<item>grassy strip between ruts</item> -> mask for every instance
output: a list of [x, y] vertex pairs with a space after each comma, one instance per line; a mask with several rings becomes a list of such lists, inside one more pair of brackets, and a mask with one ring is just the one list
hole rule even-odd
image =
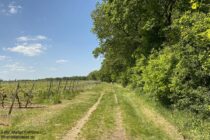
[[111, 89], [110, 85], [108, 85], [104, 86], [105, 90], [104, 91], [105, 93], [96, 111], [94, 112], [93, 113], [90, 118], [86, 125], [84, 126], [81, 132], [81, 135], [79, 135], [79, 139], [96, 140], [106, 139], [110, 139], [111, 136], [113, 131], [114, 131], [116, 125], [115, 118], [115, 110], [116, 104], [114, 98], [113, 90]]
[[[77, 102], [74, 103], [67, 106], [60, 111], [56, 114], [52, 113], [53, 115], [52, 119], [51, 117], [43, 126], [42, 124], [33, 126], [33, 123], [32, 125], [28, 125], [28, 124], [20, 126], [7, 129], [8, 130], [15, 131], [19, 130], [18, 131], [24, 130], [22, 131], [34, 131], [41, 132], [41, 134], [37, 135], [35, 135], [35, 139], [42, 140], [51, 140], [60, 139], [65, 133], [67, 131], [71, 128], [78, 119], [82, 117], [87, 110], [95, 103], [100, 95], [100, 93], [103, 89], [103, 85], [98, 85], [89, 91], [82, 93], [83, 98]], [[37, 119], [35, 116], [35, 119], [39, 120], [38, 116]], [[75, 100], [77, 99], [72, 99]], [[26, 135], [28, 134], [23, 134]]]
[[130, 140], [140, 140], [138, 139], [145, 140], [158, 140], [156, 139], [165, 140], [170, 140], [170, 139], [166, 133], [158, 127], [154, 125], [154, 122], [149, 121], [142, 112], [140, 108], [142, 107], [138, 105], [137, 102], [139, 102], [138, 98], [133, 98], [134, 95], [128, 91], [119, 87], [115, 89], [116, 90], [119, 102], [124, 120], [123, 120], [125, 125], [127, 134], [127, 138]]

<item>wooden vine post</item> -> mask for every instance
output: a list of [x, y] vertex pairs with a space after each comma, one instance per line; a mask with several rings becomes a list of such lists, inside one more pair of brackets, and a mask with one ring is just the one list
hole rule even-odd
[[[20, 86], [19, 81], [16, 88], [14, 95], [13, 93], [12, 103], [10, 107], [9, 112], [8, 114], [11, 115], [15, 101], [16, 97], [18, 99], [18, 103], [19, 101], [18, 94]], [[19, 106], [20, 108], [20, 104], [19, 102]]]

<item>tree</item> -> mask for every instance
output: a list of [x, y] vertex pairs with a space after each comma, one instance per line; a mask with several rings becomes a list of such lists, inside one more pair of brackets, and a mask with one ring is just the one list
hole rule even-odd
[[92, 15], [94, 23], [93, 31], [97, 36], [99, 40], [99, 46], [92, 52], [96, 58], [101, 54], [104, 58], [100, 71], [100, 80], [110, 82], [118, 82], [125, 86], [129, 84], [147, 94], [162, 102], [164, 105], [173, 106], [180, 109], [190, 108], [190, 110], [204, 115], [205, 116], [209, 115], [210, 90], [209, 85], [210, 78], [209, 77], [210, 70], [209, 49], [210, 28], [209, 15], [209, 4], [208, 0], [192, 0], [190, 1], [182, 0], [111, 0], [103, 0], [96, 8]]

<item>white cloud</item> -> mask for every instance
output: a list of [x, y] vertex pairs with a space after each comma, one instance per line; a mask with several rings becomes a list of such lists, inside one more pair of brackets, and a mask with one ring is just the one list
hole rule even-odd
[[49, 39], [46, 36], [42, 35], [38, 35], [36, 36], [21, 36], [17, 38], [16, 37], [17, 43], [18, 44], [14, 47], [7, 48], [3, 48], [3, 50], [13, 52], [22, 54], [28, 56], [36, 56], [40, 54], [45, 50], [47, 49], [42, 45], [44, 44], [40, 42]]
[[8, 64], [3, 67], [6, 68], [7, 73], [8, 71], [15, 72], [35, 72], [35, 71], [34, 67], [30, 66], [26, 66], [19, 63], [14, 63], [12, 64]]
[[55, 63], [60, 64], [67, 63], [69, 61], [65, 59], [60, 59], [55, 61], [57, 62]]
[[18, 53], [28, 56], [36, 56], [42, 53], [45, 49], [45, 48], [42, 44], [38, 43], [34, 44], [30, 44], [24, 43], [26, 44], [18, 45], [15, 47], [11, 48], [7, 48], [8, 51], [9, 49], [9, 51]]
[[47, 37], [42, 35], [38, 35], [36, 36], [21, 36], [17, 38], [17, 41], [22, 42], [35, 41], [47, 40]]
[[17, 5], [13, 2], [11, 2], [8, 6], [8, 13], [11, 14], [17, 14], [22, 7], [23, 6]]

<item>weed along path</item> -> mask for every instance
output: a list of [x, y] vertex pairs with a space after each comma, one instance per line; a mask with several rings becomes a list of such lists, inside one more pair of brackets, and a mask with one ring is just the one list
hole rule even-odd
[[89, 119], [91, 115], [97, 108], [100, 103], [101, 100], [104, 94], [102, 93], [95, 104], [91, 107], [85, 115], [85, 116], [82, 117], [76, 124], [63, 138], [63, 140], [75, 140], [78, 136], [78, 135], [83, 127]]

